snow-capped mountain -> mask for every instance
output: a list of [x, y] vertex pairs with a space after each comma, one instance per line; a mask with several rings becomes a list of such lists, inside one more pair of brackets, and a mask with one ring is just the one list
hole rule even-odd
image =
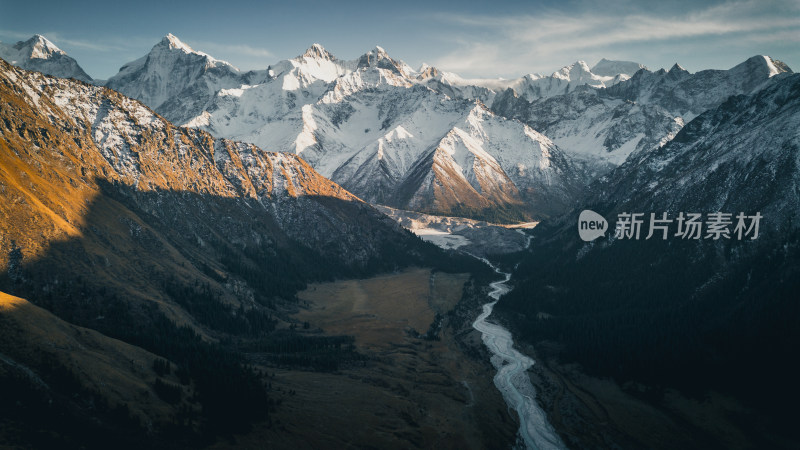
[[[799, 343], [797, 295], [800, 280], [800, 73], [774, 77], [767, 87], [751, 94], [733, 96], [692, 120], [665, 146], [635, 155], [589, 188], [581, 206], [562, 218], [538, 225], [530, 252], [517, 268], [515, 289], [498, 304], [497, 311], [522, 330], [530, 330], [529, 342], [555, 341], [564, 346], [556, 350], [561, 361], [575, 361], [597, 376], [617, 377], [660, 388], [673, 386], [693, 394], [717, 391], [752, 409], [752, 417], [789, 416], [800, 393], [796, 383], [800, 370], [785, 359]], [[609, 232], [592, 242], [582, 242], [575, 227], [582, 209], [591, 209], [609, 220]], [[612, 239], [620, 213], [643, 213], [641, 236]], [[681, 234], [680, 212], [701, 214], [698, 240]], [[666, 213], [667, 238], [656, 228], [652, 238], [648, 238], [652, 217], [663, 219]], [[721, 213], [719, 240], [711, 231], [715, 213]], [[777, 436], [774, 443], [758, 445], [782, 447]]]
[[593, 89], [587, 86], [579, 87], [567, 94], [530, 101], [514, 91], [508, 90], [496, 98], [492, 105], [493, 111], [506, 117], [516, 118], [545, 134], [571, 155], [579, 156], [598, 163], [599, 170], [621, 164], [635, 151], [647, 151], [667, 143], [689, 121], [701, 113], [722, 103], [731, 95], [752, 93], [769, 85], [776, 75], [791, 72], [784, 64], [765, 56], [755, 56], [729, 70], [706, 70], [692, 74], [676, 64], [668, 71], [662, 69], [654, 73], [642, 68], [629, 79], [604, 89]]
[[[267, 149], [299, 154], [321, 173], [368, 201], [431, 212], [478, 214], [504, 208], [520, 218], [535, 215], [539, 217], [559, 212], [587, 180], [581, 166], [572, 163], [550, 140], [525, 125], [499, 117], [473, 99], [454, 98], [425, 86], [426, 75], [439, 74], [435, 69], [416, 71], [378, 46], [353, 61], [338, 60], [317, 43], [300, 56], [268, 67], [266, 71], [228, 77], [216, 84], [198, 83], [205, 75], [184, 78], [163, 102], [165, 89], [159, 85], [139, 82], [140, 76], [134, 77], [133, 89], [125, 86], [131, 72], [144, 73], [145, 61], [152, 61], [149, 71], [180, 77], [182, 72], [201, 73], [183, 66], [180, 73], [168, 68], [176, 66], [172, 50], [169, 59], [161, 57], [165, 48], [177, 47], [184, 53], [189, 51], [167, 38], [145, 57], [127, 66], [107, 84], [153, 105], [164, 116], [215, 135], [250, 142]], [[201, 84], [204, 94], [219, 88], [209, 101], [205, 95], [189, 96], [183, 87]], [[196, 67], [207, 62], [195, 58], [187, 63]]]
[[24, 69], [38, 71], [48, 75], [64, 78], [73, 78], [90, 83], [93, 79], [80, 67], [76, 61], [43, 36], [35, 35], [26, 41], [20, 41], [15, 44], [11, 45], [0, 42], [0, 57], [11, 64]]
[[[203, 105], [218, 91], [222, 88], [241, 85], [245, 80], [244, 75], [235, 67], [227, 62], [216, 59], [204, 53], [195, 51], [172, 34], [168, 34], [144, 56], [121, 67], [118, 73], [106, 81], [105, 86], [116, 90], [130, 97], [138, 99], [157, 111], [182, 111], [185, 106]], [[164, 114], [171, 120], [179, 119], [175, 114]]]
[[676, 63], [669, 71], [662, 69], [655, 72], [645, 71], [638, 72], [630, 81], [608, 89], [605, 93], [609, 97], [633, 101], [637, 103], [658, 105], [673, 114], [680, 115], [687, 122], [703, 112], [719, 105], [731, 95], [750, 94], [766, 86], [773, 76], [793, 72], [786, 65], [767, 56], [756, 55], [728, 70], [704, 70], [691, 74]]
[[532, 74], [514, 80], [464, 79], [425, 65], [415, 70], [378, 47], [353, 60], [339, 60], [317, 43], [297, 58], [282, 61], [263, 70], [242, 74], [233, 67], [187, 47], [170, 34], [146, 56], [126, 66], [107, 84], [145, 102], [169, 119], [219, 136], [254, 143], [264, 148], [302, 155], [313, 167], [367, 201], [405, 209], [450, 214], [508, 208], [542, 216], [562, 212], [589, 181], [624, 162], [631, 154], [658, 148], [674, 137], [686, 122], [734, 94], [751, 93], [769, 85], [772, 78], [790, 69], [769, 57], [755, 57], [729, 70], [709, 70], [691, 74], [676, 64], [672, 69], [653, 72], [634, 62], [602, 60], [591, 68], [581, 60], [547, 76]]
[[597, 88], [609, 87], [628, 79], [639, 70], [646, 67], [637, 63], [625, 61], [612, 61], [603, 59], [591, 69], [583, 60], [564, 67], [548, 76], [539, 74], [529, 74], [519, 78], [507, 80], [503, 79], [465, 79], [453, 73], [439, 71], [433, 68], [424, 67], [419, 71], [427, 76], [421, 76], [421, 81], [433, 89], [453, 97], [477, 99], [490, 106], [498, 94], [510, 89], [530, 102], [568, 93], [585, 85]]
[[702, 114], [690, 122], [666, 145], [648, 152], [633, 155], [628, 161], [602, 180], [605, 201], [613, 202], [617, 208], [644, 208], [657, 207], [664, 210], [741, 211], [758, 211], [769, 218], [762, 231], [800, 224], [800, 125], [800, 74], [786, 74], [754, 94], [732, 96], [720, 105]]
[[[569, 194], [580, 187], [582, 175], [548, 139], [526, 126], [498, 117], [475, 101], [452, 99], [413, 83], [407, 75], [410, 69], [379, 50], [364, 55], [356, 62], [319, 61], [304, 56], [288, 65], [269, 82], [258, 86], [221, 92], [207, 111], [189, 125], [200, 125], [213, 134], [254, 142], [261, 147], [298, 153], [322, 173], [368, 201], [424, 211], [450, 212], [466, 209], [480, 210], [524, 203], [554, 204], [541, 213], [551, 214], [568, 200]], [[327, 72], [315, 74], [311, 70], [327, 64]]]

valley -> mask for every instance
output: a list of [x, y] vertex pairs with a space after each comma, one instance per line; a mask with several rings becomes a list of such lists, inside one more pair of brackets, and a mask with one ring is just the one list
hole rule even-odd
[[[309, 336], [352, 336], [354, 349], [362, 358], [342, 365], [334, 374], [265, 366], [274, 395], [280, 403], [268, 426], [256, 424], [253, 432], [235, 438], [236, 448], [263, 448], [264, 444], [277, 447], [317, 448], [321, 446], [393, 448], [507, 448], [514, 440], [517, 429], [516, 417], [508, 411], [502, 397], [492, 383], [493, 369], [479, 336], [470, 326], [468, 305], [475, 305], [481, 299], [473, 290], [464, 288], [470, 277], [465, 274], [450, 274], [413, 267], [402, 272], [365, 279], [313, 284], [299, 293], [300, 307], [294, 318], [310, 326], [302, 332]], [[233, 442], [222, 441], [216, 448], [228, 448]], [[258, 354], [250, 356], [258, 362]]]
[[489, 255], [507, 254], [522, 251], [529, 245], [529, 235], [522, 230], [532, 230], [539, 222], [524, 222], [513, 224], [496, 224], [459, 217], [438, 216], [409, 211], [400, 210], [384, 206], [376, 205], [377, 209], [396, 221], [402, 226], [425, 240], [445, 249], [457, 250], [472, 255], [483, 258]]

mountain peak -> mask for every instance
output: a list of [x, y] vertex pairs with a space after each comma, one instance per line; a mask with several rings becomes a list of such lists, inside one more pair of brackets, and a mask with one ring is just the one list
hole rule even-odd
[[581, 60], [580, 60], [573, 64], [572, 69], [571, 71], [583, 73], [590, 73], [591, 71], [588, 65], [585, 61]]
[[28, 70], [32, 70], [63, 78], [75, 78], [89, 83], [93, 79], [79, 66], [77, 62], [42, 35], [37, 34], [25, 41], [19, 41], [13, 45], [0, 44], [0, 56], [15, 66]]
[[770, 77], [786, 72], [792, 73], [792, 70], [785, 64], [779, 61], [775, 61], [771, 57], [763, 55], [756, 55], [730, 69], [730, 72], [740, 77], [745, 77], [752, 76], [755, 74], [761, 74]]
[[377, 45], [375, 47], [364, 54], [361, 58], [367, 57], [370, 61], [375, 61], [383, 59], [392, 59], [385, 50], [385, 49]]
[[751, 58], [746, 61], [747, 62], [753, 61], [754, 64], [762, 65], [766, 65], [769, 71], [770, 77], [785, 72], [792, 73], [792, 71], [786, 64], [779, 61], [773, 59], [769, 56], [765, 55], [758, 55]]
[[435, 77], [439, 75], [440, 71], [436, 68], [427, 64], [428, 63], [423, 63], [417, 71], [419, 73], [418, 78], [421, 79], [425, 79]]
[[684, 68], [680, 65], [680, 64], [676, 62], [669, 70], [670, 73], [674, 72], [672, 71], [681, 72], [689, 72]]
[[357, 67], [361, 68], [376, 67], [390, 70], [396, 74], [405, 76], [413, 70], [404, 63], [393, 59], [388, 54], [381, 46], [375, 46], [374, 48], [360, 57], [357, 62]]
[[175, 49], [184, 51], [186, 53], [196, 53], [191, 47], [184, 43], [176, 36], [170, 33], [168, 33], [156, 46], [165, 46], [170, 49]]
[[[235, 71], [239, 70], [227, 61], [217, 59], [210, 55], [201, 51], [195, 50], [171, 33], [168, 33], [154, 46], [149, 54], [160, 58], [165, 57], [169, 59], [182, 54], [187, 55], [196, 55], [202, 58], [206, 69], [213, 67], [228, 66]], [[134, 61], [128, 64], [136, 64], [140, 61]]]
[[300, 57], [302, 57], [318, 59], [322, 59], [332, 61], [336, 58], [321, 45], [317, 43], [313, 43]]
[[26, 41], [19, 41], [14, 47], [15, 49], [29, 53], [29, 58], [47, 59], [54, 55], [65, 55], [67, 54], [42, 35], [36, 34]]
[[239, 70], [228, 62], [216, 59], [206, 53], [194, 50], [173, 34], [168, 33], [145, 55], [122, 66], [117, 74], [107, 80], [105, 86], [118, 91], [125, 95], [141, 101], [152, 108], [156, 109], [176, 95], [201, 80], [206, 82], [195, 85], [199, 88], [191, 94], [192, 101], [206, 101], [208, 96], [213, 96], [214, 86], [220, 83], [238, 83]]
[[579, 60], [572, 64], [564, 67], [558, 71], [552, 74], [552, 77], [568, 81], [577, 81], [586, 78], [591, 78], [592, 73], [586, 62]]

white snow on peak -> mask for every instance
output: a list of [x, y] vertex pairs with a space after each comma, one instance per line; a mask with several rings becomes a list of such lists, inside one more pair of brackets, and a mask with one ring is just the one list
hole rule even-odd
[[[308, 86], [318, 80], [321, 80], [328, 83], [349, 72], [348, 68], [338, 61], [328, 52], [320, 46], [316, 49], [313, 45], [304, 55], [288, 62], [292, 69], [277, 76], [284, 76], [284, 90], [295, 90], [302, 86]], [[312, 50], [315, 51], [319, 50], [319, 53], [311, 53], [315, 56], [308, 56]], [[278, 65], [285, 66], [285, 61]]]
[[0, 43], [0, 56], [13, 63], [12, 64], [33, 59], [40, 59], [44, 60], [49, 59], [56, 55], [66, 56], [66, 53], [59, 48], [45, 37], [37, 34], [26, 41], [20, 41], [13, 45], [8, 45]]
[[205, 53], [194, 50], [171, 33], [163, 38], [145, 55], [135, 61], [125, 64], [116, 75], [110, 78], [104, 85], [143, 102], [152, 108], [156, 109], [190, 87], [194, 87], [189, 98], [179, 99], [180, 105], [175, 107], [179, 110], [185, 109], [188, 101], [206, 102], [216, 94], [220, 89], [238, 87], [245, 83], [239, 81], [240, 71], [228, 62], [216, 59]]
[[587, 74], [591, 73], [591, 71], [588, 65], [585, 61], [579, 60], [573, 66], [571, 70], [571, 73]]
[[314, 43], [301, 55], [297, 58], [300, 59], [304, 58], [321, 59], [333, 61], [337, 59], [321, 45], [318, 43]]
[[761, 55], [765, 60], [766, 63], [769, 70], [769, 77], [771, 77], [783, 72], [783, 71], [778, 68], [774, 63], [771, 57], [765, 55]]
[[407, 76], [409, 77], [417, 73], [415, 70], [402, 61], [393, 59], [382, 47], [376, 45], [374, 48], [363, 55], [355, 61], [350, 64], [354, 64], [358, 67], [376, 66], [380, 61], [387, 60], [400, 72], [402, 76]]
[[30, 40], [25, 43], [27, 48], [30, 43], [31, 58], [49, 59], [54, 54], [66, 55], [67, 54], [43, 36], [37, 34]]
[[670, 68], [669, 72], [677, 71], [678, 72], [684, 72], [687, 70], [678, 63], [677, 62]]
[[574, 83], [576, 82], [580, 83], [584, 82], [594, 86], [603, 87], [603, 78], [593, 74], [590, 69], [587, 63], [583, 61], [577, 61], [576, 63], [564, 67], [558, 71], [553, 73], [550, 77]]
[[0, 56], [12, 64], [27, 70], [39, 71], [46, 74], [64, 78], [74, 78], [88, 82], [92, 80], [90, 76], [84, 72], [77, 62], [45, 37], [37, 34], [26, 41], [20, 41], [13, 45], [0, 43]]
[[174, 35], [169, 33], [151, 50], [151, 54], [161, 48], [165, 47], [170, 50], [177, 50], [183, 53], [198, 55], [206, 58], [207, 60], [206, 68], [216, 67], [218, 65], [226, 65], [238, 71], [232, 64], [226, 61], [215, 58], [208, 54], [201, 51], [197, 51], [193, 49]]
[[186, 53], [196, 53], [191, 47], [184, 43], [178, 38], [174, 34], [169, 33], [162, 39], [162, 43], [168, 44], [169, 48], [182, 50]]
[[434, 83], [439, 83], [451, 87], [441, 91], [450, 96], [454, 95], [469, 98], [477, 98], [489, 106], [497, 94], [508, 89], [512, 89], [519, 95], [530, 101], [546, 98], [567, 93], [580, 86], [586, 85], [596, 88], [603, 88], [612, 86], [628, 79], [644, 65], [626, 61], [612, 61], [604, 59], [591, 69], [585, 61], [579, 61], [564, 67], [548, 76], [533, 73], [514, 79], [465, 79], [455, 74], [447, 72], [441, 72], [438, 76], [422, 78], [421, 82], [429, 83], [429, 87], [442, 90]]
[[768, 56], [762, 55], [756, 55], [737, 65], [727, 71], [729, 76], [746, 84], [750, 82], [760, 83], [763, 77], [770, 78], [781, 73], [788, 72], [792, 70], [782, 63], [777, 63]]

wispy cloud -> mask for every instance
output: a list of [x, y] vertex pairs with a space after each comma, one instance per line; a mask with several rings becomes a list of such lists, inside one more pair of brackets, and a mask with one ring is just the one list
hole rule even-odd
[[228, 54], [232, 54], [262, 58], [267, 57], [274, 57], [274, 55], [269, 49], [254, 47], [247, 45], [223, 45], [212, 43], [200, 43], [204, 51], [208, 53], [211, 52], [218, 53], [221, 55]]
[[128, 48], [120, 43], [114, 43], [106, 40], [98, 41], [93, 41], [71, 38], [56, 32], [46, 32], [42, 34], [50, 40], [54, 42], [58, 46], [67, 46], [80, 49], [104, 52], [113, 52], [126, 50]]
[[31, 37], [31, 34], [27, 34], [18, 32], [13, 30], [0, 29], [0, 36], [7, 39], [25, 40]]
[[275, 56], [272, 51], [265, 48], [257, 47], [245, 44], [222, 44], [206, 41], [192, 41], [192, 48], [196, 50], [204, 52], [216, 58], [228, 61], [240, 68], [246, 70], [257, 68], [262, 68], [269, 64]]
[[[40, 30], [36, 30], [35, 33], [42, 35], [59, 47], [63, 49], [84, 50], [96, 52], [123, 52], [141, 48], [143, 44], [152, 41], [152, 37], [129, 37], [123, 38], [115, 36], [107, 38], [91, 40], [78, 37], [71, 34], [66, 34], [54, 31]], [[0, 29], [0, 36], [20, 40], [28, 40], [34, 33], [25, 33], [14, 30]]]
[[437, 19], [457, 26], [462, 31], [451, 38], [456, 48], [433, 62], [445, 70], [482, 75], [501, 73], [520, 74], [530, 71], [551, 71], [573, 60], [567, 58], [606, 56], [610, 49], [619, 49], [645, 43], [652, 48], [664, 43], [680, 41], [687, 45], [716, 37], [725, 37], [732, 48], [737, 42], [756, 39], [762, 42], [784, 39], [800, 40], [800, 4], [793, 1], [750, 1], [732, 2], [669, 15], [644, 11], [607, 10], [600, 12], [596, 10], [573, 11], [568, 14], [557, 10], [547, 10], [535, 15], [497, 17], [440, 15]]

